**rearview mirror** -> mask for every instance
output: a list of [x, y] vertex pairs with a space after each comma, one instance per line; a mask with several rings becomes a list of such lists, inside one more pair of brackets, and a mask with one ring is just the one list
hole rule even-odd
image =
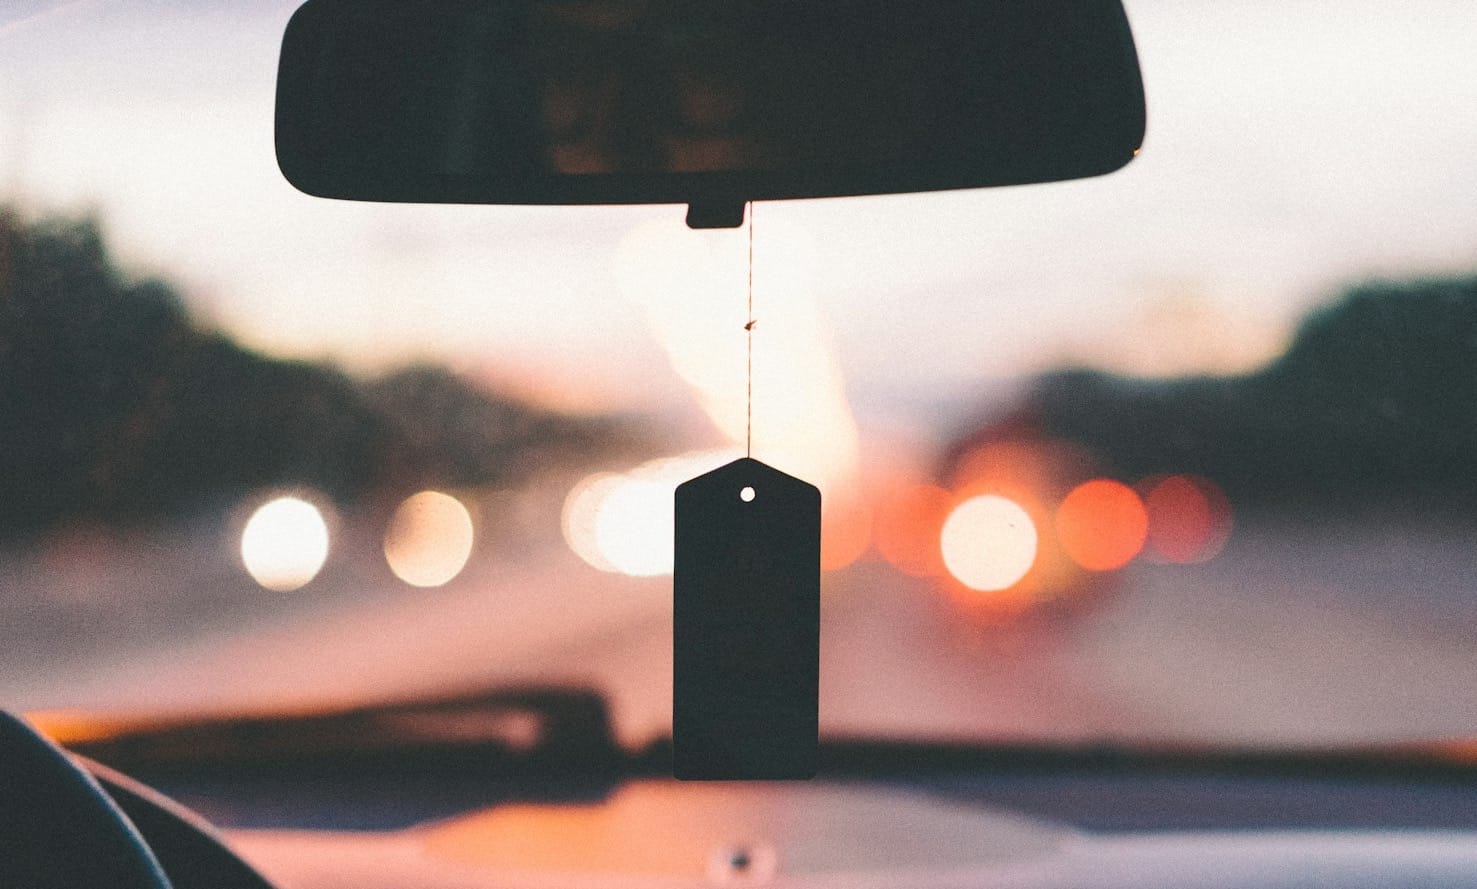
[[546, 0], [309, 0], [293, 17], [284, 36], [277, 91], [276, 144], [280, 168], [296, 188], [317, 196], [376, 201], [549, 204], [687, 203], [710, 224], [738, 224], [745, 201], [969, 188], [1073, 179], [1111, 172], [1129, 162], [1144, 137], [1144, 101], [1136, 54], [1120, 0]]

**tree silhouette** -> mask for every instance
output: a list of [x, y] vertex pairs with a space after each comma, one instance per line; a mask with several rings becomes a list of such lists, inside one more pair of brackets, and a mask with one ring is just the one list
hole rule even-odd
[[1141, 380], [1076, 368], [1040, 377], [1007, 423], [995, 422], [966, 440], [984, 439], [1009, 426], [1083, 443], [1125, 476], [1191, 471], [1212, 477], [1244, 505], [1373, 500], [1461, 506], [1477, 500], [1477, 277], [1366, 282], [1304, 318], [1287, 352], [1263, 370], [1242, 376]]
[[21, 538], [70, 520], [117, 522], [148, 520], [230, 505], [252, 490], [270, 486], [308, 485], [344, 503], [379, 489], [399, 490], [415, 484], [471, 485], [509, 482], [554, 457], [577, 459], [631, 439], [630, 430], [609, 421], [570, 419], [495, 397], [438, 368], [419, 367], [367, 384], [325, 365], [267, 358], [192, 323], [177, 293], [163, 280], [130, 281], [117, 269], [95, 219], [22, 221], [15, 213], [0, 211], [0, 540]]

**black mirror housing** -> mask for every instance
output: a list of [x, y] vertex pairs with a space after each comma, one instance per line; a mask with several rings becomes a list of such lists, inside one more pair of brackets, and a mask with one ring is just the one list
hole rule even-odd
[[308, 0], [293, 17], [284, 36], [277, 91], [276, 146], [280, 168], [292, 184], [309, 195], [356, 200], [444, 203], [587, 204], [688, 203], [699, 223], [735, 225], [745, 201], [926, 191], [1067, 180], [1109, 173], [1130, 162], [1142, 142], [1145, 123], [1143, 88], [1131, 34], [1120, 0], [845, 0], [824, 3], [760, 0]]

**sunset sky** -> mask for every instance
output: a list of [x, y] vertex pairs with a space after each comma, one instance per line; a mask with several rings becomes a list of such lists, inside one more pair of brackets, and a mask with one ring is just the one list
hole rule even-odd
[[[1149, 93], [1149, 131], [1143, 156], [1119, 174], [1087, 182], [943, 194], [760, 205], [757, 212], [756, 315], [772, 329], [787, 317], [774, 303], [805, 299], [811, 332], [859, 409], [944, 396], [1072, 361], [1148, 375], [1249, 370], [1277, 353], [1305, 309], [1361, 276], [1466, 271], [1477, 267], [1477, 8], [1469, 2], [1141, 2], [1128, 2]], [[281, 355], [327, 358], [366, 371], [425, 356], [571, 404], [594, 408], [654, 408], [703, 394], [682, 382], [662, 315], [678, 305], [697, 316], [731, 315], [743, 294], [742, 233], [686, 233], [679, 207], [603, 208], [437, 207], [330, 202], [299, 195], [279, 176], [272, 153], [271, 117], [277, 46], [291, 0], [115, 2], [10, 2], [0, 17], [0, 199], [34, 212], [98, 210], [127, 265], [177, 281], [196, 312], [253, 345]], [[712, 264], [700, 282], [665, 274], [666, 294], [634, 293], [619, 278], [643, 238], [639, 261], [658, 266], [667, 254], [649, 239], [670, 239], [673, 255], [705, 250]], [[714, 347], [743, 348], [738, 334]]]

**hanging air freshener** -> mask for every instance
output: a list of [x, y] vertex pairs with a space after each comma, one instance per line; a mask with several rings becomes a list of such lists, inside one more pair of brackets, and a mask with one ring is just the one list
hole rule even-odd
[[810, 778], [816, 770], [819, 616], [820, 492], [815, 487], [747, 456], [678, 486], [675, 502], [673, 739], [677, 778], [726, 779]]
[[[747, 456], [679, 485], [675, 494], [673, 684], [674, 775], [683, 779], [793, 779], [813, 777], [817, 760], [821, 495], [816, 487]], [[749, 207], [749, 318], [745, 326], [749, 356], [749, 453], [752, 449], [753, 217]]]

